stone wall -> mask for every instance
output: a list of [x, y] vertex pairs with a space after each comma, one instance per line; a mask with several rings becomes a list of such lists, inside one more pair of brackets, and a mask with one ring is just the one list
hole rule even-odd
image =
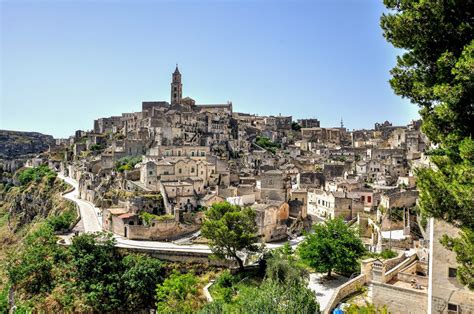
[[173, 219], [162, 221], [153, 221], [153, 226], [139, 225], [127, 225], [127, 238], [133, 240], [172, 240], [178, 238], [182, 236], [199, 230], [200, 225], [196, 224], [182, 224], [177, 222]]
[[365, 285], [366, 281], [366, 274], [362, 274], [342, 285], [334, 292], [332, 297], [328, 303], [327, 307], [322, 311], [325, 313], [332, 313], [332, 311], [340, 301], [344, 298], [361, 289]]
[[427, 293], [420, 291], [395, 286], [382, 283], [371, 282], [372, 294], [372, 301], [374, 305], [379, 306], [386, 305], [389, 312], [394, 314], [401, 313], [405, 314], [410, 313], [414, 314], [423, 313], [427, 313], [428, 307], [428, 297]]

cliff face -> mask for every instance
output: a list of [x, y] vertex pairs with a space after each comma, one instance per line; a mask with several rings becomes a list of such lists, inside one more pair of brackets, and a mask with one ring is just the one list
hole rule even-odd
[[35, 132], [24, 132], [16, 131], [0, 130], [0, 159], [13, 159], [29, 155], [36, 154], [46, 151], [50, 145], [54, 146], [55, 143], [54, 138], [50, 135], [46, 135]]
[[0, 189], [0, 215], [8, 215], [8, 222], [9, 228], [13, 233], [17, 229], [27, 224], [31, 223], [34, 219], [45, 218], [52, 215], [56, 215], [71, 207], [74, 208], [74, 205], [61, 197], [61, 193], [71, 188], [61, 180], [57, 178], [51, 181], [44, 179], [40, 182], [33, 182], [25, 186], [13, 187], [6, 189]]

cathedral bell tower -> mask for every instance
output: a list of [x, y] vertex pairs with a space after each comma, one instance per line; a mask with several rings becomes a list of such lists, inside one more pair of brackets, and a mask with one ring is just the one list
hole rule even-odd
[[176, 68], [173, 74], [172, 73], [171, 92], [171, 104], [180, 104], [182, 99], [182, 87], [181, 78], [181, 74], [179, 71], [178, 66], [176, 63]]

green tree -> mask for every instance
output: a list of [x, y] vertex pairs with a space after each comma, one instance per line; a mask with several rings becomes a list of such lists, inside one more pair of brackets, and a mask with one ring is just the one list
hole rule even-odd
[[99, 232], [94, 234], [86, 233], [74, 237], [70, 249], [72, 257], [72, 263], [74, 266], [74, 276], [80, 289], [85, 293], [86, 303], [90, 304], [95, 309], [102, 311], [108, 311], [116, 308], [124, 302], [120, 297], [121, 287], [120, 274], [120, 263], [117, 263], [118, 256], [114, 252], [115, 241], [111, 234]]
[[255, 211], [250, 208], [241, 208], [240, 206], [232, 205], [226, 202], [214, 204], [206, 211], [206, 217], [203, 223], [201, 231], [202, 235], [209, 240], [209, 244], [215, 255], [220, 258], [231, 257], [237, 261], [241, 270], [244, 268], [243, 261], [238, 254], [240, 252], [259, 252], [261, 248], [256, 244], [259, 239], [256, 234], [257, 228], [255, 219], [256, 215]]
[[156, 307], [158, 313], [193, 313], [199, 307], [200, 301], [198, 298], [198, 292], [197, 288], [198, 280], [196, 276], [191, 273], [181, 274], [175, 271], [169, 277], [164, 280], [164, 282], [156, 287]]
[[314, 233], [308, 234], [305, 239], [298, 248], [298, 253], [304, 263], [313, 268], [319, 272], [327, 272], [328, 276], [331, 276], [331, 272], [334, 270], [348, 275], [357, 271], [359, 266], [358, 261], [365, 253], [365, 249], [362, 242], [353, 230], [349, 229], [341, 218], [327, 220], [324, 224], [317, 224], [313, 226]]
[[292, 126], [291, 124], [292, 130], [293, 130], [297, 132], [299, 132], [301, 129], [301, 125], [300, 125], [296, 122], [292, 122]]
[[26, 185], [31, 182], [39, 183], [45, 176], [49, 184], [53, 183], [57, 175], [55, 172], [46, 165], [42, 165], [32, 168], [27, 168], [18, 172], [18, 179], [21, 185]]
[[125, 256], [122, 260], [124, 270], [120, 278], [120, 281], [122, 285], [122, 293], [126, 299], [126, 307], [132, 311], [141, 308], [150, 308], [154, 306], [155, 287], [163, 281], [163, 275], [162, 262], [159, 260], [148, 256], [133, 254]]
[[[473, 38], [474, 28], [472, 16], [474, 9], [474, 2], [462, 0], [442, 1], [432, 0], [410, 1], [384, 0], [385, 4], [391, 12], [382, 16], [381, 23], [385, 38], [396, 47], [404, 50], [403, 54], [397, 58], [397, 66], [391, 70], [392, 77], [390, 83], [395, 93], [409, 99], [420, 106], [423, 131], [433, 143], [437, 144], [438, 148], [430, 152], [432, 161], [435, 167], [417, 170], [417, 185], [420, 190], [420, 207], [423, 215], [442, 219], [450, 223], [468, 233], [474, 229], [474, 144], [472, 137], [474, 125], [473, 112], [474, 42]], [[473, 264], [466, 264], [467, 259], [458, 256], [458, 262], [471, 269]], [[463, 282], [472, 282], [472, 272], [462, 273], [471, 278], [462, 278]], [[468, 236], [464, 240], [472, 241], [472, 237]]]
[[6, 268], [10, 284], [17, 290], [24, 291], [30, 298], [38, 294], [50, 292], [54, 286], [54, 282], [53, 269], [55, 265], [61, 257], [56, 243], [57, 239], [50, 225], [42, 225], [39, 229], [27, 236], [21, 249], [9, 257], [8, 263]]

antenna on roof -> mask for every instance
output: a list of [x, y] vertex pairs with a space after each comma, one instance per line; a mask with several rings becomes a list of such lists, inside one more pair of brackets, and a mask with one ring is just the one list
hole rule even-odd
[[341, 128], [344, 128], [343, 118], [341, 116], [341, 123], [340, 121]]

